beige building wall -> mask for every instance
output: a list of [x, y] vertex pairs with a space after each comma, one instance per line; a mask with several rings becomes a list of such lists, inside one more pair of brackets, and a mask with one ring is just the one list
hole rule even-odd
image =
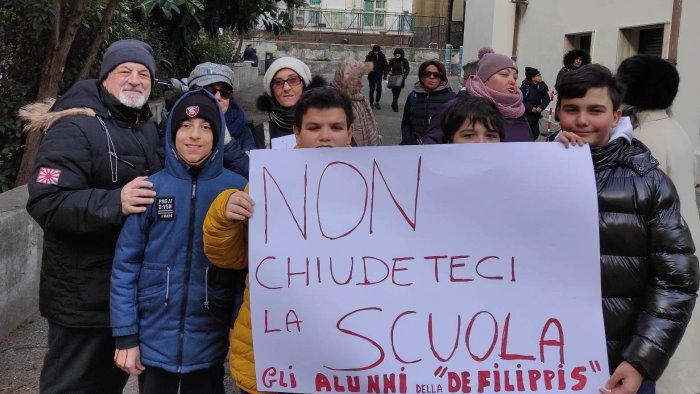
[[448, 0], [413, 0], [413, 7], [414, 13], [418, 16], [431, 16], [446, 17], [448, 8]]
[[515, 16], [515, 5], [508, 0], [471, 0], [466, 3], [464, 23], [463, 62], [466, 63], [477, 59], [478, 51], [481, 47], [492, 47], [496, 52], [510, 55], [512, 50], [513, 27]]
[[[520, 75], [524, 76], [524, 66], [537, 67], [551, 88], [561, 67], [562, 56], [573, 44], [566, 36], [591, 32], [591, 55], [594, 62], [600, 63], [614, 70], [624, 58], [633, 54], [628, 37], [620, 31], [651, 25], [661, 25], [665, 26], [664, 49], [663, 55], [667, 57], [670, 38], [670, 25], [674, 0], [530, 0], [522, 14], [518, 39], [517, 55]], [[681, 76], [681, 86], [673, 109], [676, 117], [696, 144], [696, 151], [700, 151], [698, 143], [700, 130], [700, 47], [697, 41], [700, 36], [700, 0], [685, 0], [683, 4], [678, 53], [678, 69]], [[514, 4], [509, 0], [469, 0], [465, 9], [464, 63], [474, 58], [479, 47], [490, 45], [499, 53], [511, 55], [514, 14]]]
[[673, 109], [676, 118], [689, 134], [696, 147], [696, 152], [700, 152], [700, 145], [698, 141], [700, 137], [700, 45], [698, 41], [700, 37], [700, 1], [683, 1], [683, 3], [678, 52], [678, 68], [681, 78], [680, 88]]

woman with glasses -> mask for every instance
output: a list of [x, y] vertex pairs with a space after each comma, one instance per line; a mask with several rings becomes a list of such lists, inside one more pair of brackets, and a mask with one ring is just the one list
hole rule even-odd
[[248, 151], [256, 148], [251, 131], [247, 124], [246, 117], [243, 108], [233, 100], [233, 87], [234, 73], [228, 66], [214, 63], [203, 63], [196, 66], [188, 78], [188, 85], [190, 90], [203, 88], [210, 92], [216, 99], [225, 117], [227, 131], [224, 142], [224, 167], [248, 179], [249, 165]]
[[427, 131], [431, 118], [441, 106], [454, 98], [455, 94], [447, 82], [446, 70], [443, 64], [437, 60], [430, 60], [421, 64], [418, 71], [419, 81], [414, 85], [414, 89], [409, 95], [405, 104], [401, 127], [402, 135], [401, 145], [430, 144], [441, 143], [443, 137], [440, 129], [439, 135], [428, 135]]
[[269, 113], [269, 120], [263, 122], [253, 129], [253, 137], [257, 148], [271, 149], [275, 143], [274, 139], [281, 137], [292, 135], [294, 107], [305, 90], [312, 88], [326, 85], [325, 81], [321, 76], [312, 77], [309, 67], [301, 61], [292, 57], [282, 57], [273, 61], [263, 77], [265, 93], [259, 97], [256, 104], [258, 110]]
[[507, 56], [495, 53], [492, 48], [480, 48], [479, 53], [478, 72], [470, 77], [466, 83], [466, 90], [469, 95], [487, 98], [494, 102], [505, 119], [505, 134], [503, 142], [520, 142], [533, 141], [533, 137], [528, 123], [524, 115], [525, 109], [523, 102], [523, 95], [516, 85], [518, 74], [517, 64]]

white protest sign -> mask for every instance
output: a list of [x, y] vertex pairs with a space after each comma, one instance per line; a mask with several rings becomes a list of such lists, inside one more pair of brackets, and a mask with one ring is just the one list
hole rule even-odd
[[272, 138], [270, 142], [271, 142], [271, 149], [293, 149], [296, 145], [296, 137], [293, 133], [289, 135], [280, 137]]
[[257, 205], [249, 226], [249, 275], [252, 321], [258, 390], [275, 392], [440, 393], [561, 392], [596, 392], [609, 377], [601, 305], [597, 197], [589, 148], [565, 148], [559, 143], [507, 143], [401, 147], [315, 149], [251, 152], [250, 192]]

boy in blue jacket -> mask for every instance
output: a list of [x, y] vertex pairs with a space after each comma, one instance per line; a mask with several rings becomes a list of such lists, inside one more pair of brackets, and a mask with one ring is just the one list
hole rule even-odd
[[214, 97], [203, 89], [186, 93], [173, 107], [167, 122], [165, 147], [166, 159], [165, 169], [150, 177], [156, 194], [155, 202], [144, 213], [127, 217], [116, 247], [111, 280], [111, 327], [116, 341], [115, 364], [130, 375], [138, 375], [140, 393], [208, 393], [223, 393], [223, 364], [227, 351], [227, 335], [233, 318], [236, 272], [216, 269], [203, 254], [202, 224], [208, 208], [216, 196], [225, 189], [234, 188], [242, 189], [247, 182], [244, 178], [223, 168], [224, 132], [224, 117]]

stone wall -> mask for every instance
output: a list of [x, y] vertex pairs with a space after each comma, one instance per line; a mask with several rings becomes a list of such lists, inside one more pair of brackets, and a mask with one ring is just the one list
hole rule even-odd
[[[269, 52], [275, 57], [291, 56], [300, 59], [309, 65], [313, 73], [333, 74], [338, 64], [344, 60], [350, 58], [363, 61], [371, 49], [371, 45], [360, 45], [292, 42], [280, 41], [246, 41], [245, 44], [250, 43], [256, 48], [260, 60], [259, 67], [262, 73], [265, 66], [265, 53]], [[408, 60], [411, 64], [411, 73], [415, 73], [422, 62], [436, 58], [444, 63], [445, 50], [436, 48], [418, 48], [402, 47]], [[452, 62], [452, 71], [459, 69], [457, 52], [453, 51]], [[383, 51], [389, 59], [393, 54], [394, 46], [383, 47]]]
[[28, 195], [26, 185], [0, 194], [0, 340], [31, 316], [35, 315], [38, 309], [39, 285], [39, 280], [43, 234], [41, 229], [35, 221], [30, 217], [25, 208]]

